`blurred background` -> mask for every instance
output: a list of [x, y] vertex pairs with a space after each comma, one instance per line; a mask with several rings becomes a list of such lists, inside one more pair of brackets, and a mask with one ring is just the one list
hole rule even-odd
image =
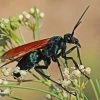
[[[45, 16], [41, 24], [40, 36], [40, 40], [41, 39], [54, 36], [55, 35], [59, 35], [63, 36], [66, 33], [71, 32], [74, 26], [81, 15], [88, 5], [90, 5], [90, 7], [86, 14], [82, 20], [82, 24], [77, 28], [75, 36], [76, 37], [78, 38], [82, 46], [81, 50], [81, 54], [84, 65], [88, 67], [91, 67], [92, 71], [91, 75], [92, 79], [100, 79], [100, 71], [99, 73], [100, 67], [99, 63], [100, 55], [100, 13], [100, 1], [98, 0], [0, 0], [0, 18], [7, 18], [10, 16], [18, 15], [24, 11], [29, 11], [30, 8], [35, 5], [38, 8], [43, 12], [45, 13]], [[19, 90], [17, 91], [12, 92], [17, 96], [17, 95], [25, 100], [45, 100], [44, 96], [46, 95], [35, 91], [34, 92], [22, 90], [20, 92]], [[23, 30], [23, 33], [27, 42], [31, 42], [32, 41], [32, 37], [30, 33], [26, 30]], [[94, 95], [91, 91], [93, 90], [87, 86], [88, 88], [89, 89], [85, 91], [87, 94], [90, 100], [95, 100]], [[51, 70], [56, 70], [56, 68], [50, 67], [49, 71], [56, 77], [57, 75]], [[8, 100], [8, 98], [0, 98], [0, 100]], [[43, 88], [43, 86], [38, 85], [39, 87]], [[34, 86], [38, 86], [35, 83]]]

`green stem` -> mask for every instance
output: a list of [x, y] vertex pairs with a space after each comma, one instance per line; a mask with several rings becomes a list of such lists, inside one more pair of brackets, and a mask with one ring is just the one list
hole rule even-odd
[[100, 100], [99, 99], [96, 88], [92, 80], [90, 80], [90, 82], [91, 84], [96, 97], [96, 100]]
[[8, 97], [15, 100], [23, 100], [19, 98], [14, 96], [9, 95]]
[[19, 33], [21, 37], [21, 39], [24, 45], [26, 43], [25, 39], [22, 33], [19, 31]]
[[100, 94], [100, 85], [98, 79], [96, 79], [96, 82], [99, 94]]
[[13, 88], [21, 89], [32, 90], [38, 91], [44, 93], [49, 94], [59, 99], [60, 100], [62, 100], [59, 96], [50, 92], [46, 90], [36, 88], [32, 87], [27, 87], [16, 85], [0, 85], [0, 87], [4, 87]]

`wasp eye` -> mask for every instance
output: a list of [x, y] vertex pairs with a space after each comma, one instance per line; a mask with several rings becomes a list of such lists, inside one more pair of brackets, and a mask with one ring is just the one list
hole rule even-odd
[[78, 39], [76, 39], [75, 42], [78, 43]]

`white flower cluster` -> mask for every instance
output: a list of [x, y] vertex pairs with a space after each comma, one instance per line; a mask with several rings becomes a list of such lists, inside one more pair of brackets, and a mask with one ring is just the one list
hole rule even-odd
[[2, 84], [3, 85], [7, 85], [9, 82], [5, 79], [0, 79], [0, 86]]
[[30, 9], [30, 14], [34, 15], [35, 13], [39, 14], [40, 18], [44, 18], [44, 13], [39, 11], [39, 9], [34, 7]]
[[[36, 17], [36, 13], [40, 18], [43, 18], [44, 17], [44, 13], [39, 11], [39, 9], [34, 7], [32, 8], [31, 8], [29, 12], [23, 11], [23, 13], [19, 15], [19, 20], [21, 21], [25, 21], [30, 19], [32, 17], [36, 18], [34, 17]], [[25, 19], [26, 19], [27, 20], [25, 20]]]
[[18, 19], [19, 17], [19, 21], [22, 25], [26, 26], [32, 30], [35, 30], [35, 26], [36, 22], [40, 21], [40, 18], [41, 20], [44, 16], [44, 13], [39, 11], [39, 9], [35, 7], [32, 7], [29, 12], [23, 11], [23, 13], [19, 15]]
[[14, 30], [15, 30], [20, 27], [18, 26], [20, 25], [18, 17], [9, 17], [8, 19], [6, 18], [2, 18], [0, 21], [0, 28], [3, 29], [3, 33], [5, 31], [6, 33], [7, 31], [11, 33], [13, 29]]
[[90, 74], [91, 72], [91, 68], [89, 67], [85, 67], [84, 65], [80, 65], [79, 68], [81, 71], [87, 74]]
[[[82, 76], [83, 76], [81, 72], [75, 67], [70, 67], [72, 68], [64, 68], [63, 74], [64, 78], [64, 80], [62, 80], [58, 83], [63, 84], [61, 85], [67, 89], [71, 90], [72, 87], [73, 89], [73, 85], [76, 86], [78, 86], [78, 79]], [[84, 65], [80, 65], [79, 68], [83, 73], [84, 71], [84, 73], [89, 75], [91, 72], [91, 68], [90, 67], [86, 67], [85, 69]], [[64, 97], [65, 97], [69, 94], [65, 91], [62, 92], [64, 93], [62, 93]], [[73, 90], [72, 89], [72, 91], [73, 91]]]
[[12, 72], [12, 68], [8, 68], [4, 66], [1, 70], [4, 76], [7, 76], [11, 75]]
[[[13, 75], [14, 76], [13, 72], [14, 73], [17, 74], [17, 73], [21, 75], [17, 78], [19, 78], [23, 79], [26, 75], [27, 74], [27, 70], [20, 70], [20, 68], [18, 67], [13, 68], [9, 68], [4, 66], [1, 70], [1, 71], [3, 74], [3, 75], [7, 77], [8, 76]], [[0, 85], [2, 82], [6, 82], [0, 79]]]
[[0, 21], [0, 26], [3, 30], [5, 27], [5, 25], [9, 23], [9, 19], [2, 18]]
[[[80, 65], [79, 68], [80, 69], [74, 68], [76, 67], [71, 67], [71, 71], [69, 68], [65, 68], [63, 72], [63, 76], [65, 77], [65, 80], [64, 79], [62, 83], [68, 85], [71, 83], [71, 81], [70, 83], [71, 78], [76, 77], [81, 77], [82, 74], [79, 70], [79, 69], [83, 72], [89, 75], [91, 72], [91, 68], [90, 67], [86, 67], [85, 69], [84, 65]], [[68, 81], [65, 81], [66, 79]]]
[[1, 98], [3, 96], [9, 95], [11, 92], [12, 91], [8, 88], [4, 89], [6, 90], [0, 90], [0, 94]]
[[39, 11], [40, 10], [35, 7], [32, 7], [29, 12], [23, 11], [22, 14], [21, 14], [18, 16], [13, 17], [9, 17], [7, 20], [7, 18], [3, 18], [0, 20], [0, 24], [1, 32], [5, 32], [4, 33], [8, 32], [7, 35], [9, 33], [10, 34], [15, 30], [17, 30], [18, 29], [20, 25], [28, 26], [29, 28], [34, 30], [34, 26], [36, 23], [37, 19], [39, 19], [39, 20], [43, 18], [44, 17], [44, 13]]

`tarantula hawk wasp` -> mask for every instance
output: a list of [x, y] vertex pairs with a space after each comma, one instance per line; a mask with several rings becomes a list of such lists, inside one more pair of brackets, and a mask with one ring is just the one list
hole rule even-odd
[[[50, 38], [44, 39], [37, 41], [26, 44], [23, 45], [12, 49], [8, 51], [1, 56], [1, 59], [7, 59], [11, 60], [7, 62], [0, 67], [2, 67], [12, 62], [17, 61], [18, 61], [18, 64], [16, 66], [20, 67], [20, 70], [31, 70], [29, 69], [34, 68], [39, 74], [43, 76], [62, 87], [65, 90], [69, 93], [72, 94], [74, 94], [67, 90], [63, 87], [62, 86], [62, 85], [56, 82], [46, 75], [40, 72], [42, 71], [38, 70], [39, 69], [47, 69], [51, 62], [51, 60], [56, 63], [57, 63], [63, 80], [64, 80], [64, 78], [61, 70], [60, 65], [58, 58], [61, 57], [65, 59], [65, 63], [67, 64], [67, 60], [72, 60], [75, 65], [76, 68], [85, 76], [89, 79], [89, 77], [80, 70], [77, 63], [73, 58], [74, 57], [68, 57], [66, 56], [76, 48], [77, 50], [77, 55], [79, 59], [81, 65], [82, 63], [80, 56], [79, 47], [81, 47], [80, 43], [79, 43], [78, 39], [73, 36], [77, 27], [80, 25], [81, 21], [81, 20], [88, 9], [90, 7], [88, 6], [83, 13], [74, 27], [72, 33], [68, 33], [64, 35], [64, 38], [60, 36], [54, 36]], [[68, 50], [67, 49], [67, 43], [74, 44], [75, 44], [75, 46]], [[13, 73], [14, 76], [19, 77], [20, 77], [20, 73]], [[44, 61], [44, 65], [40, 65], [39, 63], [42, 59]], [[20, 59], [19, 61], [17, 60]], [[59, 52], [60, 50], [60, 54]]]

